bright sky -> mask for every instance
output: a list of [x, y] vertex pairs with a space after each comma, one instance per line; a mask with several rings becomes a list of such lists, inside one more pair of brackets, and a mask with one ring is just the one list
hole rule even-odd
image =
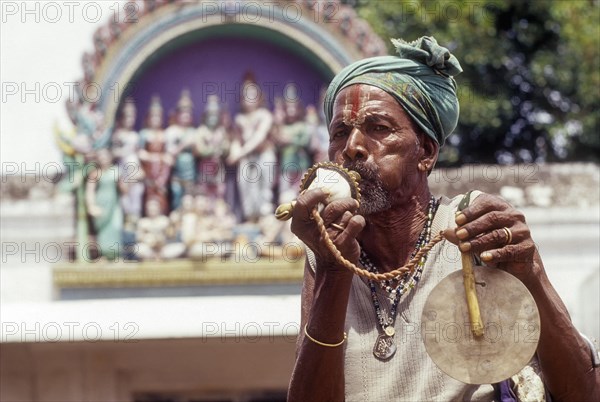
[[120, 1], [16, 1], [0, 0], [0, 148], [0, 159], [3, 173], [13, 172], [16, 167], [19, 171], [43, 171], [44, 167], [61, 163], [60, 153], [54, 141], [52, 128], [55, 121], [66, 130], [72, 127], [65, 110], [65, 101], [68, 97], [71, 85], [82, 78], [81, 58], [84, 52], [93, 50], [92, 36], [97, 27], [107, 22], [112, 16], [112, 10], [124, 7]]

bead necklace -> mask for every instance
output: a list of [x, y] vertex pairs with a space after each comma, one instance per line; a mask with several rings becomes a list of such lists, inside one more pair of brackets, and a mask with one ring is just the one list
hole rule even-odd
[[[401, 295], [413, 288], [420, 279], [424, 265], [425, 260], [421, 259], [418, 264], [413, 276], [409, 278], [411, 272], [407, 272], [394, 278], [387, 280], [378, 283], [381, 289], [389, 293], [391, 298], [395, 298], [398, 293]], [[432, 196], [429, 204], [426, 224], [421, 232], [414, 249], [410, 257], [411, 260], [421, 248], [429, 242], [431, 235], [431, 227], [434, 215], [440, 202]], [[378, 273], [377, 269], [362, 249], [361, 251], [360, 262], [367, 270], [374, 273]], [[394, 282], [398, 282], [396, 286], [392, 286]], [[407, 284], [407, 279], [411, 280]], [[373, 281], [368, 282], [373, 283]]]
[[[386, 319], [384, 315], [376, 293], [376, 286], [373, 280], [368, 281], [370, 289], [373, 303], [379, 324], [383, 332], [378, 337], [373, 350], [375, 357], [382, 360], [386, 360], [392, 357], [396, 351], [396, 346], [393, 339], [395, 332], [394, 325], [397, 313], [397, 308], [402, 295], [407, 293], [416, 286], [420, 279], [426, 262], [428, 254], [425, 254], [418, 262], [415, 270], [394, 278], [380, 283], [381, 288], [388, 293], [393, 298], [388, 318]], [[429, 203], [427, 216], [427, 220], [416, 243], [410, 258], [412, 259], [422, 247], [429, 242], [431, 235], [431, 228], [434, 215], [440, 202], [432, 196]], [[378, 273], [378, 269], [370, 260], [364, 250], [361, 250], [360, 263], [368, 270], [374, 273]], [[392, 286], [393, 282], [397, 282], [396, 287]]]

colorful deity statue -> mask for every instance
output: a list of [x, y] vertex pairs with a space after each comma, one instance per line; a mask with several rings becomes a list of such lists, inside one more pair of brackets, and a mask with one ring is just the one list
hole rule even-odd
[[185, 251], [185, 245], [176, 239], [173, 239], [171, 235], [173, 231], [169, 217], [161, 214], [159, 202], [155, 199], [149, 199], [146, 204], [147, 215], [139, 220], [137, 227], [137, 246], [136, 248], [137, 258], [144, 260], [155, 260], [157, 261], [181, 257]]
[[197, 135], [197, 131], [193, 126], [193, 104], [189, 90], [183, 90], [177, 105], [174, 117], [174, 122], [166, 129], [166, 140], [167, 152], [173, 156], [174, 162], [170, 183], [171, 193], [171, 209], [175, 209], [180, 206], [183, 195], [193, 193], [196, 175], [196, 159], [194, 153], [194, 147]]
[[120, 255], [122, 242], [123, 213], [119, 201], [118, 189], [119, 175], [118, 168], [113, 164], [112, 155], [108, 149], [104, 148], [97, 151], [95, 160], [88, 171], [85, 191], [87, 211], [92, 220], [94, 232], [100, 255], [114, 261]]
[[166, 137], [163, 127], [163, 110], [159, 96], [153, 96], [146, 119], [146, 128], [140, 131], [141, 144], [141, 148], [139, 152], [139, 156], [145, 177], [145, 188], [144, 205], [147, 206], [149, 200], [154, 200], [158, 202], [160, 214], [166, 215], [169, 211], [168, 187], [171, 170], [173, 163], [173, 158], [170, 154], [166, 152]]
[[182, 233], [186, 232], [190, 234], [187, 238], [188, 240], [188, 255], [192, 258], [200, 258], [221, 256], [232, 251], [233, 229], [236, 223], [235, 217], [230, 211], [228, 204], [222, 199], [213, 200], [202, 195], [197, 195], [194, 200], [194, 207], [195, 217], [188, 213], [188, 220], [185, 221], [186, 216], [184, 214], [184, 219]]
[[112, 128], [107, 126], [105, 123], [104, 115], [97, 109], [96, 103], [88, 102], [85, 97], [81, 93], [75, 92], [76, 97], [67, 101], [66, 105], [68, 114], [75, 127], [75, 136], [66, 141], [73, 147], [75, 152], [84, 156], [90, 154], [95, 150], [109, 146], [112, 132]]
[[294, 199], [298, 192], [303, 173], [310, 167], [312, 161], [309, 152], [309, 147], [311, 138], [304, 117], [304, 108], [298, 96], [297, 90], [294, 85], [287, 85], [284, 100], [285, 121], [279, 127], [277, 139], [278, 147], [280, 154], [279, 198], [280, 202], [288, 202]]
[[76, 259], [89, 260], [88, 234], [89, 230], [88, 225], [85, 190], [86, 186], [85, 179], [88, 172], [87, 164], [94, 155], [94, 151], [109, 146], [112, 129], [106, 128], [103, 115], [96, 110], [96, 105], [86, 101], [80, 92], [75, 92], [76, 97], [69, 100], [66, 105], [68, 114], [73, 124], [71, 130], [63, 130], [55, 124], [54, 130], [56, 142], [63, 153], [63, 158], [67, 172], [60, 184], [63, 191], [72, 191], [75, 196], [77, 213], [76, 232], [77, 236]]
[[94, 79], [96, 66], [96, 62], [95, 55], [89, 52], [85, 52], [82, 57], [81, 63], [84, 73], [84, 82], [90, 82]]
[[229, 150], [229, 139], [227, 131], [222, 121], [222, 112], [219, 102], [219, 98], [215, 95], [210, 95], [207, 100], [207, 104], [202, 119], [202, 123], [198, 129], [196, 144], [196, 153], [199, 158], [197, 181], [199, 185], [199, 192], [214, 199], [224, 199], [226, 187], [225, 178], [225, 174], [223, 168], [223, 158]]
[[136, 119], [136, 107], [133, 99], [127, 99], [122, 107], [117, 127], [112, 136], [112, 152], [119, 168], [121, 196], [121, 203], [125, 217], [126, 227], [130, 224], [134, 225], [141, 216], [142, 212], [142, 202], [144, 191], [144, 185], [143, 180], [145, 175], [140, 163], [139, 154], [141, 141], [139, 136], [134, 127]]
[[231, 211], [229, 205], [224, 200], [220, 199], [214, 203], [212, 216], [214, 229], [213, 236], [213, 241], [221, 243], [226, 242], [231, 242], [234, 236], [233, 231], [236, 221], [235, 217]]
[[181, 206], [177, 209], [171, 212], [169, 216], [176, 238], [184, 244], [186, 248], [192, 245], [196, 241], [197, 229], [197, 224], [196, 224], [198, 216], [195, 210], [195, 201], [194, 196], [190, 194], [186, 194], [182, 198]]
[[223, 173], [225, 184], [225, 200], [236, 219], [240, 223], [243, 219], [243, 213], [241, 205], [241, 199], [238, 184], [238, 174], [237, 170], [238, 166], [236, 159], [228, 159], [232, 152], [235, 154], [241, 145], [241, 128], [235, 124], [234, 118], [229, 110], [224, 106], [221, 113], [221, 123], [227, 136], [227, 141], [229, 145], [229, 149], [224, 153], [222, 159], [224, 172]]
[[272, 114], [263, 105], [262, 91], [258, 85], [251, 77], [247, 77], [242, 85], [241, 104], [241, 112], [235, 116], [235, 122], [240, 130], [240, 136], [232, 144], [227, 162], [231, 165], [238, 162], [238, 184], [244, 218], [249, 221], [256, 222], [262, 217], [273, 213], [273, 196], [274, 168], [276, 164], [276, 157], [273, 145], [269, 138], [271, 128], [273, 120]]
[[96, 61], [99, 62], [104, 58], [112, 40], [111, 32], [109, 26], [100, 26], [95, 32], [93, 38], [94, 42], [95, 54]]
[[318, 109], [312, 105], [308, 105], [306, 109], [306, 123], [312, 139], [310, 147], [314, 162], [328, 161], [329, 135], [328, 129], [325, 123], [324, 108], [324, 99], [326, 91], [324, 87], [320, 92], [319, 105]]
[[315, 106], [309, 104], [306, 108], [306, 112], [305, 121], [307, 130], [311, 139], [310, 144], [310, 152], [314, 162], [328, 161], [328, 154], [329, 136], [327, 128], [321, 120]]

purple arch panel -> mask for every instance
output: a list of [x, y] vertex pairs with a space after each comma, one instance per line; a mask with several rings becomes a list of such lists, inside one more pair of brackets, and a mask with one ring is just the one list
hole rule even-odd
[[198, 126], [208, 95], [216, 94], [234, 115], [239, 109], [240, 89], [245, 72], [252, 72], [261, 88], [266, 105], [272, 110], [274, 97], [283, 95], [284, 88], [290, 83], [296, 84], [299, 89], [298, 97], [303, 101], [304, 105], [317, 105], [321, 88], [327, 84], [327, 78], [306, 60], [288, 49], [256, 38], [218, 37], [191, 43], [178, 48], [162, 57], [148, 67], [133, 82], [126, 94], [133, 97], [137, 105], [138, 113], [136, 125], [138, 130], [142, 127], [152, 95], [159, 95], [165, 112], [165, 125], [168, 119], [168, 115], [175, 107], [181, 92], [185, 88], [190, 89], [194, 105], [194, 124]]

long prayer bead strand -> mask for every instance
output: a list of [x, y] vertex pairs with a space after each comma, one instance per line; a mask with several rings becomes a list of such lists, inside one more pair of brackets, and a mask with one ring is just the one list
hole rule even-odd
[[[379, 282], [381, 288], [388, 293], [393, 299], [388, 319], [386, 320], [384, 316], [378, 299], [376, 293], [376, 286], [374, 280], [368, 280], [372, 299], [378, 321], [383, 329], [394, 324], [397, 312], [397, 308], [402, 295], [413, 289], [420, 280], [427, 259], [428, 253], [424, 254], [416, 265], [416, 269], [390, 279]], [[434, 214], [440, 202], [432, 196], [430, 200], [428, 209], [427, 220], [422, 230], [411, 255], [411, 260], [417, 254], [422, 247], [428, 243], [431, 237], [431, 228]], [[363, 250], [361, 250], [360, 262], [369, 272], [378, 273], [378, 269], [371, 261]], [[398, 282], [397, 286], [392, 287], [392, 282]]]

